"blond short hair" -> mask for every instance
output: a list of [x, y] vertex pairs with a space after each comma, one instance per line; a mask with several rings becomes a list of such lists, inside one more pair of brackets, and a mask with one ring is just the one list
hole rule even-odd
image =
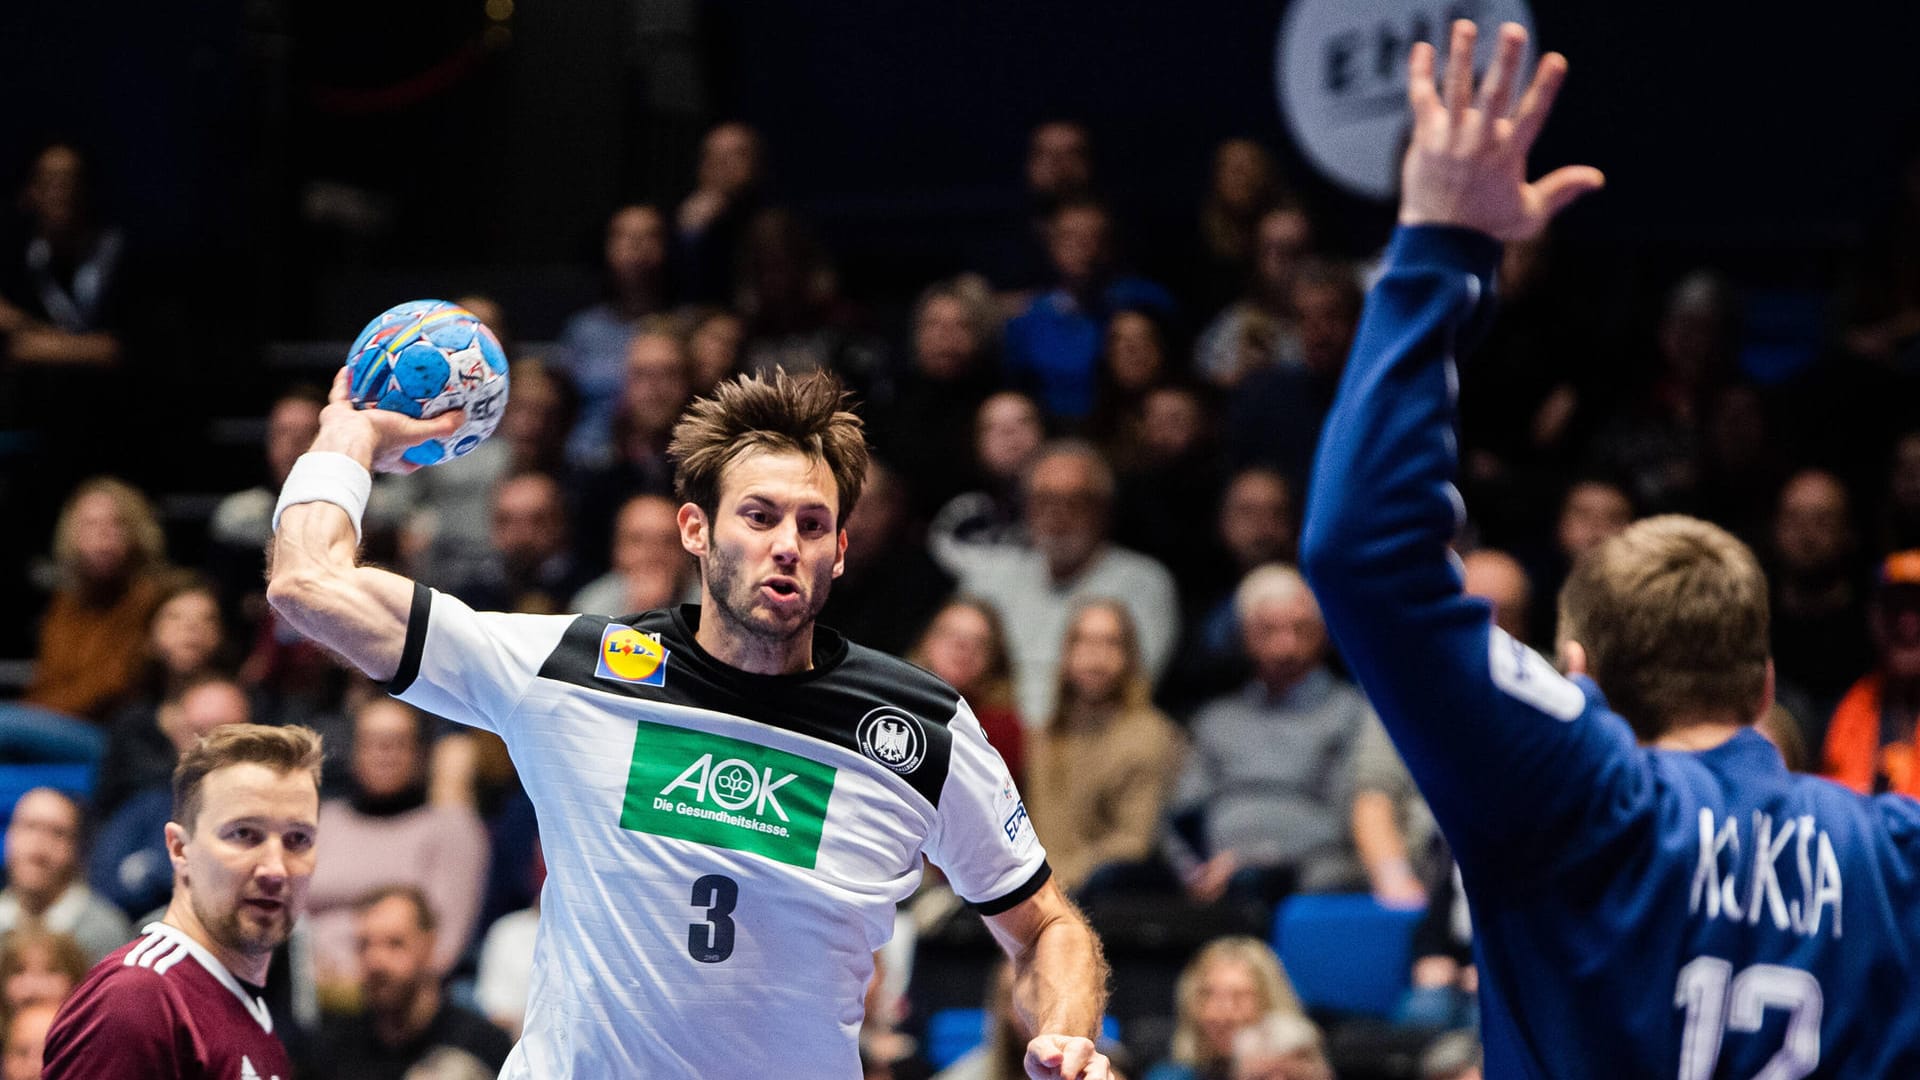
[[274, 726], [255, 724], [227, 724], [214, 729], [183, 754], [172, 776], [172, 820], [191, 833], [195, 827], [202, 800], [202, 789], [207, 776], [218, 769], [246, 763], [261, 764], [283, 775], [297, 770], [310, 773], [318, 790], [323, 758], [322, 738], [317, 732], [302, 726]]
[[1738, 712], [1743, 720], [1753, 719], [1764, 700], [1769, 660], [1767, 582], [1752, 552], [1729, 532], [1709, 523], [1678, 514], [1646, 518], [1593, 548], [1577, 561], [1559, 597], [1558, 642], [1578, 642], [1586, 653], [1588, 672], [1642, 740], [1657, 738], [1687, 714]]

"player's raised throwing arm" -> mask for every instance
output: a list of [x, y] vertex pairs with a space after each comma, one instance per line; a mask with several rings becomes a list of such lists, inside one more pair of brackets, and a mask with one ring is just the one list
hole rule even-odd
[[455, 411], [422, 421], [388, 410], [356, 410], [348, 400], [345, 368], [336, 376], [313, 448], [299, 459], [283, 488], [270, 555], [269, 601], [276, 612], [301, 634], [336, 652], [368, 676], [382, 681], [392, 679], [400, 663], [416, 587], [397, 574], [356, 564], [360, 525], [371, 484], [371, 471], [411, 471], [399, 456], [408, 448], [430, 438], [446, 438], [459, 428], [465, 413]]
[[1404, 166], [1400, 222], [1382, 278], [1371, 291], [1354, 348], [1319, 447], [1302, 545], [1302, 563], [1332, 635], [1351, 664], [1464, 864], [1494, 860], [1541, 869], [1531, 858], [1550, 854], [1557, 824], [1592, 811], [1627, 773], [1609, 767], [1627, 761], [1633, 744], [1623, 725], [1579, 722], [1589, 711], [1586, 697], [1539, 657], [1491, 627], [1485, 604], [1466, 597], [1447, 547], [1459, 524], [1454, 431], [1455, 355], [1488, 314], [1500, 242], [1536, 236], [1556, 212], [1603, 181], [1591, 167], [1567, 167], [1527, 183], [1526, 158], [1567, 69], [1563, 57], [1548, 54], [1515, 105], [1526, 36], [1519, 26], [1503, 26], [1488, 74], [1476, 89], [1473, 76], [1474, 26], [1454, 24], [1444, 87], [1435, 87], [1433, 47], [1415, 45], [1408, 74], [1413, 128]]

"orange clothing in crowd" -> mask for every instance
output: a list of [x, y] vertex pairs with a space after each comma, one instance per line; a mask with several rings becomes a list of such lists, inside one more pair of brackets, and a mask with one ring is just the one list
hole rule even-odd
[[1862, 678], [1848, 692], [1836, 708], [1828, 728], [1823, 755], [1822, 775], [1864, 794], [1885, 790], [1920, 799], [1920, 727], [1908, 740], [1881, 747], [1883, 678], [1877, 673]]
[[139, 576], [118, 597], [102, 603], [92, 602], [70, 589], [56, 591], [42, 623], [33, 680], [24, 697], [25, 702], [72, 716], [99, 719], [121, 697], [133, 688], [146, 659], [149, 622], [163, 595], [160, 585], [152, 576]]

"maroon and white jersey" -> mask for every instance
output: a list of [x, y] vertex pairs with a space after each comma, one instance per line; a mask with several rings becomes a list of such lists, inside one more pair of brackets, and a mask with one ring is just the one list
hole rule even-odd
[[217, 958], [179, 929], [157, 922], [147, 925], [139, 938], [107, 956], [93, 969], [61, 1009], [47, 1037], [43, 1080], [99, 1080], [124, 1077], [145, 1080], [292, 1080], [292, 1069], [285, 1050], [275, 1035], [266, 1003], [242, 984]]

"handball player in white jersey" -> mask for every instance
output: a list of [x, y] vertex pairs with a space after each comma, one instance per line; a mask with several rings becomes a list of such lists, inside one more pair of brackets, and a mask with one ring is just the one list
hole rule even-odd
[[860, 424], [831, 375], [728, 381], [689, 409], [673, 433], [681, 542], [701, 566], [702, 603], [619, 618], [476, 613], [457, 599], [355, 561], [371, 469], [402, 470], [405, 448], [458, 427], [458, 414], [420, 421], [382, 410], [354, 410], [338, 378], [317, 439], [286, 481], [277, 515], [269, 600], [291, 624], [420, 708], [501, 735], [537, 808], [548, 866], [525, 1031], [502, 1076], [516, 1078], [773, 1076], [843, 1080], [859, 1075], [858, 1035], [872, 954], [890, 935], [896, 905], [914, 891], [925, 855], [979, 911], [1016, 966], [1015, 1004], [1032, 1034], [1025, 1065], [1032, 1078], [1108, 1078], [1111, 1067], [1092, 1043], [1104, 1005], [1106, 970], [1095, 935], [1054, 883], [1010, 775], [960, 696], [937, 678], [814, 623], [848, 551], [843, 525], [859, 494], [869, 460]]

